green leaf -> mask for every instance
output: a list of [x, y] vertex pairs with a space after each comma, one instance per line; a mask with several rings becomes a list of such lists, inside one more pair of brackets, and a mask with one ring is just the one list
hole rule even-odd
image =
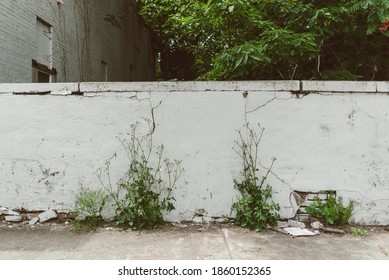
[[234, 70], [240, 66], [244, 58], [243, 54], [242, 56], [241, 54], [238, 59], [235, 60], [234, 69]]

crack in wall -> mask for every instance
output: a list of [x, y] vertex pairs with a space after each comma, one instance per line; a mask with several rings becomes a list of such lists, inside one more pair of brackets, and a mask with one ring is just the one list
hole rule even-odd
[[297, 99], [302, 99], [307, 96], [310, 95], [330, 96], [337, 95], [346, 94], [344, 93], [338, 92], [340, 93], [334, 92], [329, 92], [311, 91], [299, 91], [295, 92], [292, 92], [292, 95], [295, 95]]
[[152, 105], [151, 99], [148, 101], [150, 102], [151, 110], [152, 123], [152, 127], [150, 133], [150, 135], [154, 133], [156, 128], [156, 124], [155, 119], [154, 110], [158, 108], [162, 103], [162, 100], [160, 100], [160, 101], [154, 108]]
[[245, 114], [253, 113], [253, 112], [257, 111], [262, 108], [266, 107], [267, 105], [271, 103], [275, 100], [280, 101], [285, 101], [293, 99], [293, 96], [292, 96], [288, 98], [281, 98], [277, 96], [277, 93], [274, 94], [274, 97], [264, 103], [265, 104], [260, 105], [254, 109], [248, 111], [247, 108], [247, 103], [249, 102], [247, 98], [248, 93], [246, 91], [243, 96], [246, 100], [245, 101]]
[[273, 97], [273, 98], [269, 100], [263, 104], [252, 110], [248, 111], [246, 109], [246, 114], [251, 113], [260, 109], [264, 107], [273, 101], [277, 99], [277, 97]]
[[[243, 91], [243, 96], [245, 99], [245, 110], [244, 115], [245, 123], [248, 124], [248, 122], [247, 115], [256, 111], [260, 110], [260, 109], [265, 107], [269, 104], [276, 100], [280, 101], [285, 101], [293, 99], [293, 94], [292, 92], [291, 97], [287, 98], [282, 98], [278, 97], [276, 93], [274, 94], [273, 98], [272, 98], [261, 105], [252, 110], [247, 111], [248, 100], [247, 95], [248, 97], [248, 93], [246, 90], [244, 93]], [[288, 187], [290, 193], [294, 191], [291, 186], [287, 181], [283, 179], [267, 167], [266, 167], [260, 162], [258, 162], [259, 166], [260, 166], [275, 178]]]
[[120, 94], [120, 92], [94, 92], [96, 93], [91, 92], [87, 92], [79, 95], [83, 95], [81, 96], [89, 98], [102, 97], [107, 97], [111, 96], [116, 97], [120, 97], [137, 100], [141, 100], [143, 99], [139, 99], [137, 95], [129, 95], [129, 93], [127, 97], [127, 95]]
[[151, 135], [155, 132], [156, 126], [155, 115], [155, 111], [172, 93], [173, 92], [169, 92], [166, 96], [159, 101], [157, 105], [153, 106], [152, 100], [151, 97], [151, 93], [149, 93], [150, 95], [150, 97], [148, 98], [151, 110], [152, 126], [151, 130], [149, 134], [150, 135]]
[[[253, 109], [248, 110], [248, 106], [250, 101], [247, 97], [248, 95], [248, 91], [243, 92], [243, 96], [245, 99], [244, 110], [244, 118], [246, 123], [248, 123], [248, 114], [255, 112], [262, 109], [270, 104], [276, 100], [288, 100], [297, 98], [302, 99], [308, 95], [316, 95], [332, 97], [335, 96], [344, 96], [346, 93], [338, 92], [330, 92], [308, 91], [304, 92], [302, 91], [296, 92], [292, 92], [292, 97], [288, 98], [279, 98], [275, 95], [271, 98], [262, 104]], [[374, 116], [365, 111], [359, 106], [352, 93], [347, 95], [354, 106], [356, 111], [365, 114], [366, 116], [377, 124], [377, 121], [381, 121], [388, 122], [389, 120], [379, 116]], [[277, 180], [283, 184], [288, 187], [290, 192], [294, 191], [291, 185], [284, 179], [279, 176], [274, 172], [270, 171], [269, 173]], [[357, 192], [359, 195], [358, 201], [368, 201], [367, 205], [375, 202], [380, 200], [370, 198], [370, 197], [362, 194], [361, 192]], [[353, 192], [353, 191], [342, 189], [337, 189], [337, 191], [346, 193], [349, 192]], [[260, 163], [259, 164], [264, 170], [268, 171], [269, 169]], [[367, 207], [362, 205], [361, 208]], [[386, 199], [382, 199], [382, 201], [386, 201]], [[293, 208], [293, 204], [291, 203], [291, 204]]]
[[[293, 93], [291, 97], [287, 98], [280, 98], [275, 94], [274, 93], [274, 97], [267, 101], [263, 104], [250, 111], [247, 110], [248, 100], [247, 98], [248, 92], [243, 92], [243, 96], [245, 99], [245, 112], [244, 116], [246, 125], [248, 122], [247, 115], [256, 111], [260, 110], [260, 109], [265, 107], [269, 104], [276, 100], [281, 100], [283, 101], [293, 99]], [[275, 178], [283, 184], [289, 189], [289, 193], [291, 193], [294, 191], [290, 184], [284, 179], [279, 176], [273, 171], [266, 167], [260, 162], [258, 162], [259, 166], [260, 166]], [[290, 200], [291, 207], [294, 208], [292, 203]], [[293, 211], [295, 216], [296, 211]]]

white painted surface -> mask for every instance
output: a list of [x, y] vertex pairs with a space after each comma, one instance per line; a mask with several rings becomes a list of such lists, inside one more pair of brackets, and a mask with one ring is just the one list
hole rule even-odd
[[198, 91], [202, 92], [213, 91], [243, 91], [247, 90], [266, 91], [270, 90], [275, 91], [296, 91], [300, 90], [300, 82], [295, 80], [291, 81], [262, 81], [259, 83], [256, 81], [247, 81], [243, 82], [231, 81], [215, 81], [211, 82], [207, 81], [192, 82], [194, 81], [176, 82], [133, 82], [111, 83], [96, 83], [92, 82], [88, 83], [81, 83], [80, 88], [81, 92], [143, 92], [190, 91]]
[[377, 92], [384, 92], [389, 93], [389, 82], [377, 82]]
[[32, 84], [30, 83], [23, 84], [15, 83], [0, 83], [0, 94], [5, 93], [38, 93], [51, 92], [52, 94], [58, 92], [78, 92], [79, 83], [49, 83], [51, 84], [37, 83]]
[[[12, 208], [21, 207], [31, 210], [71, 210], [76, 194], [83, 188], [101, 188], [97, 175], [97, 170], [104, 167], [104, 162], [117, 152], [111, 168], [113, 181], [119, 180], [129, 165], [117, 135], [128, 132], [130, 124], [136, 121], [142, 122], [142, 131], [146, 131], [142, 118], [151, 118], [152, 107], [156, 125], [154, 136], [154, 145], [164, 144], [167, 158], [182, 160], [185, 172], [174, 194], [177, 200], [176, 210], [165, 217], [170, 220], [185, 220], [192, 219], [197, 209], [204, 209], [208, 216], [231, 215], [230, 208], [237, 194], [233, 186], [233, 178], [239, 179], [241, 161], [231, 148], [238, 137], [236, 130], [242, 129], [246, 119], [252, 124], [260, 123], [265, 129], [261, 147], [260, 159], [263, 166], [268, 167], [273, 156], [277, 158], [269, 181], [275, 192], [274, 198], [281, 206], [282, 217], [291, 217], [295, 213], [290, 201], [292, 190], [307, 191], [334, 190], [346, 201], [355, 200], [354, 221], [367, 224], [389, 224], [389, 94], [350, 93], [309, 94], [299, 98], [276, 85], [273, 91], [267, 82], [252, 82], [246, 98], [235, 88], [247, 86], [246, 82], [231, 82], [231, 91], [226, 90], [230, 82], [217, 83], [213, 91], [211, 82], [206, 84], [207, 91], [200, 90], [205, 84], [189, 83], [169, 84], [168, 90], [149, 91], [160, 87], [163, 83], [145, 84], [143, 89], [141, 84], [97, 84], [94, 92], [91, 84], [80, 84], [80, 89], [87, 91], [84, 96], [20, 95], [0, 94], [0, 205]], [[15, 85], [10, 92], [20, 92]], [[333, 90], [324, 88], [325, 93]], [[135, 93], [133, 87], [139, 88]], [[181, 90], [186, 85], [186, 91]]]
[[358, 81], [359, 82], [351, 81], [302, 81], [302, 91], [315, 91], [322, 92], [320, 91], [331, 92], [377, 92], [377, 86], [376, 82], [372, 82]]

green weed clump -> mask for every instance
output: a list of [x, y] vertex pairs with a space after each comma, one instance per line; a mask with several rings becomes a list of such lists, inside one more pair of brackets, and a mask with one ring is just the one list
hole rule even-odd
[[241, 196], [238, 201], [233, 204], [232, 209], [236, 211], [236, 224], [242, 227], [248, 228], [257, 231], [262, 231], [266, 229], [268, 225], [274, 226], [279, 218], [279, 214], [280, 206], [272, 200], [273, 193], [272, 186], [266, 183], [267, 177], [271, 171], [275, 158], [272, 159], [272, 163], [265, 176], [259, 176], [259, 146], [264, 130], [258, 125], [259, 129], [259, 133], [249, 127], [248, 122], [245, 126], [248, 131], [245, 138], [239, 130], [240, 141], [236, 142], [237, 148], [233, 148], [243, 161], [243, 169], [241, 172], [243, 179], [242, 181], [234, 180], [234, 187], [240, 192]]
[[75, 219], [71, 223], [74, 229], [79, 230], [94, 230], [99, 226], [102, 221], [100, 214], [103, 206], [108, 197], [108, 195], [101, 189], [97, 190], [83, 190], [77, 195], [75, 200], [74, 211], [76, 215]]
[[353, 236], [364, 236], [368, 234], [369, 233], [365, 230], [361, 228], [355, 227], [351, 227], [351, 232]]
[[306, 212], [310, 215], [319, 219], [324, 219], [328, 224], [335, 225], [343, 225], [347, 224], [352, 214], [353, 210], [353, 203], [351, 202], [346, 207], [343, 203], [342, 197], [335, 198], [334, 195], [330, 195], [327, 201], [323, 202], [319, 197], [315, 196], [314, 198], [314, 202], [306, 208]]
[[149, 127], [149, 133], [143, 136], [138, 136], [137, 130], [139, 123], [132, 124], [128, 139], [121, 141], [131, 164], [125, 175], [114, 189], [110, 181], [109, 164], [107, 161], [107, 169], [108, 184], [104, 184], [101, 173], [99, 177], [101, 182], [115, 202], [116, 214], [117, 212], [116, 220], [119, 225], [125, 228], [140, 229], [151, 229], [163, 223], [163, 213], [172, 211], [175, 208], [173, 203], [175, 200], [172, 193], [182, 173], [181, 162], [176, 160], [172, 161], [163, 157], [164, 147], [163, 145], [156, 147], [156, 154], [157, 162], [154, 166], [151, 162], [151, 157], [154, 149], [152, 139], [154, 124], [148, 121]]

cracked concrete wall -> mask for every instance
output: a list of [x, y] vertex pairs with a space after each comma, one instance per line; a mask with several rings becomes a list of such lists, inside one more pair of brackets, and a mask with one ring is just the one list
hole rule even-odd
[[292, 217], [296, 209], [290, 200], [293, 190], [312, 192], [334, 189], [346, 201], [355, 200], [354, 221], [363, 224], [389, 224], [389, 82], [375, 82], [257, 81], [259, 82], [181, 82], [143, 83], [92, 83], [37, 85], [25, 84], [0, 84], [0, 205], [13, 208], [20, 207], [30, 210], [56, 209], [66, 211], [71, 210], [76, 194], [83, 188], [101, 188], [97, 175], [98, 169], [104, 167], [104, 162], [116, 154], [111, 167], [113, 181], [119, 180], [129, 165], [117, 135], [128, 133], [130, 124], [140, 120], [142, 131], [146, 132], [146, 126], [142, 119], [154, 117], [156, 128], [153, 135], [155, 145], [164, 144], [166, 157], [181, 160], [185, 171], [178, 187], [174, 192], [176, 209], [165, 217], [169, 220], [191, 220], [199, 210], [207, 217], [231, 216], [231, 206], [237, 196], [232, 180], [239, 177], [241, 161], [232, 148], [238, 139], [237, 131], [247, 121], [251, 124], [260, 123], [265, 129], [261, 144], [260, 157], [263, 173], [270, 166], [272, 156], [277, 158], [268, 180], [275, 192], [274, 197], [281, 206], [281, 216]]

